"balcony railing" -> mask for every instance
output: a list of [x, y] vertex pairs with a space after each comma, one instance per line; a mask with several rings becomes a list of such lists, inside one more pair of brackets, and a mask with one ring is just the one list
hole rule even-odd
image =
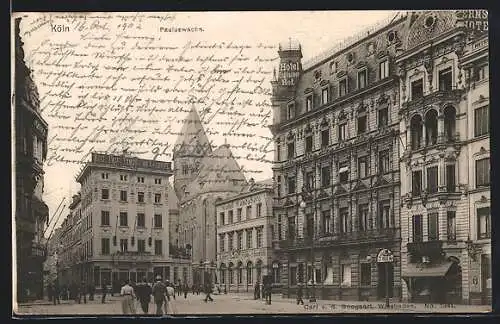
[[428, 105], [437, 104], [445, 101], [449, 101], [457, 103], [460, 102], [462, 93], [463, 90], [453, 87], [449, 90], [444, 90], [436, 89], [436, 90], [414, 99], [410, 99], [402, 104], [402, 110], [408, 110], [410, 111], [420, 109]]

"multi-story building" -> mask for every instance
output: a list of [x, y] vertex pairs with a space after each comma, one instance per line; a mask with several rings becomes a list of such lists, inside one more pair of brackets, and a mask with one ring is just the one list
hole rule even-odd
[[[249, 184], [241, 193], [216, 203], [217, 227], [217, 266], [219, 274], [219, 283], [229, 291], [252, 291], [256, 283], [262, 284], [262, 276], [272, 273], [273, 256], [272, 251], [272, 218], [273, 190], [271, 181], [256, 182], [250, 179]], [[275, 273], [275, 282], [279, 282], [279, 274]]]
[[173, 152], [174, 170], [174, 187], [179, 203], [179, 219], [178, 234], [179, 246], [178, 251], [185, 250], [182, 254], [190, 256], [193, 268], [192, 277], [184, 273], [177, 279], [196, 285], [205, 284], [209, 279], [214, 283], [218, 280], [216, 274], [216, 231], [217, 221], [215, 211], [216, 202], [238, 194], [247, 184], [244, 175], [233, 156], [228, 144], [222, 145], [213, 151], [195, 107], [193, 106], [184, 122]]
[[[394, 59], [406, 36], [404, 15], [400, 15], [330, 52], [323, 54], [302, 66], [301, 46], [290, 41], [279, 46], [280, 67], [272, 82], [273, 124], [271, 128], [275, 144], [275, 160], [273, 171], [276, 193], [274, 208], [275, 222], [275, 252], [280, 260], [278, 266], [284, 296], [293, 296], [299, 283], [306, 286], [306, 294], [325, 299], [357, 300], [362, 299], [380, 299], [388, 296], [398, 298], [401, 294], [400, 268], [401, 264], [399, 215], [400, 211], [399, 134], [399, 90]], [[377, 262], [377, 256], [381, 250], [389, 250], [395, 260], [388, 265]]]
[[68, 265], [73, 268], [72, 283], [80, 280], [94, 285], [98, 291], [103, 284], [114, 284], [115, 290], [124, 279], [136, 281], [146, 277], [150, 280], [158, 274], [173, 281], [173, 268], [189, 266], [188, 260], [172, 259], [169, 254], [169, 230], [168, 181], [172, 173], [170, 162], [140, 159], [125, 153], [122, 155], [92, 153], [91, 161], [86, 164], [77, 176], [77, 180], [81, 185], [81, 193], [74, 197], [70, 210], [72, 225], [68, 231], [69, 237], [66, 246], [70, 255]]
[[469, 303], [491, 303], [490, 182], [488, 51], [488, 36], [483, 33], [471, 32], [460, 19], [460, 13], [453, 11], [435, 11], [410, 14], [407, 21], [408, 35], [404, 48], [396, 57], [401, 81], [401, 135], [403, 144], [401, 148], [401, 180], [402, 207], [401, 212], [403, 297], [411, 301]]
[[48, 285], [55, 282], [59, 282], [58, 272], [60, 252], [60, 244], [61, 240], [62, 228], [57, 228], [48, 239], [47, 244], [46, 243], [47, 248], [46, 259], [44, 263], [44, 274], [43, 278], [44, 286], [45, 291], [47, 291]]
[[47, 139], [48, 125], [41, 115], [39, 97], [37, 88], [32, 79], [30, 70], [24, 61], [23, 43], [20, 36], [20, 28], [21, 18], [16, 18], [15, 23], [15, 98], [14, 117], [15, 125], [14, 129], [15, 135], [15, 179], [16, 193], [15, 226], [16, 248], [16, 280], [17, 300], [21, 302], [30, 299], [40, 299], [43, 295], [43, 263], [46, 257], [46, 250], [43, 242], [45, 229], [49, 218], [49, 209], [42, 199], [44, 190], [43, 167], [47, 152]]

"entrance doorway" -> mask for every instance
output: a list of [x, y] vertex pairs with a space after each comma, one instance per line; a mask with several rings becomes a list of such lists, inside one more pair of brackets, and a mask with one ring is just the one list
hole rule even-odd
[[[377, 299], [384, 299], [386, 296], [387, 283], [386, 278], [388, 279], [389, 285], [389, 297], [391, 298], [393, 297], [394, 275], [394, 268], [393, 263], [377, 263], [378, 270], [377, 293]], [[388, 273], [386, 276], [386, 270], [387, 269]]]
[[491, 262], [490, 255], [486, 254], [481, 254], [481, 281], [482, 303], [484, 305], [491, 305], [492, 301], [492, 297], [491, 268]]

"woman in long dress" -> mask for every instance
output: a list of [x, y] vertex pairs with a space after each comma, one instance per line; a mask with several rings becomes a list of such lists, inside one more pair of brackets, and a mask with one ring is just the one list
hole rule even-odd
[[122, 297], [122, 310], [123, 314], [135, 314], [135, 303], [134, 305], [135, 297], [135, 293], [133, 288], [129, 285], [129, 281], [127, 280], [126, 280], [124, 285], [121, 289], [121, 293], [120, 294]]

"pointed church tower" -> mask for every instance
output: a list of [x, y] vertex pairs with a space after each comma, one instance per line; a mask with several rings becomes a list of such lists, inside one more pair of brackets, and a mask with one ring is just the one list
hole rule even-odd
[[193, 105], [187, 117], [183, 122], [182, 128], [174, 147], [173, 153], [174, 171], [174, 189], [178, 197], [181, 198], [187, 185], [193, 181], [196, 177], [200, 168], [201, 160], [212, 152], [211, 146], [203, 127], [202, 123], [194, 105]]

